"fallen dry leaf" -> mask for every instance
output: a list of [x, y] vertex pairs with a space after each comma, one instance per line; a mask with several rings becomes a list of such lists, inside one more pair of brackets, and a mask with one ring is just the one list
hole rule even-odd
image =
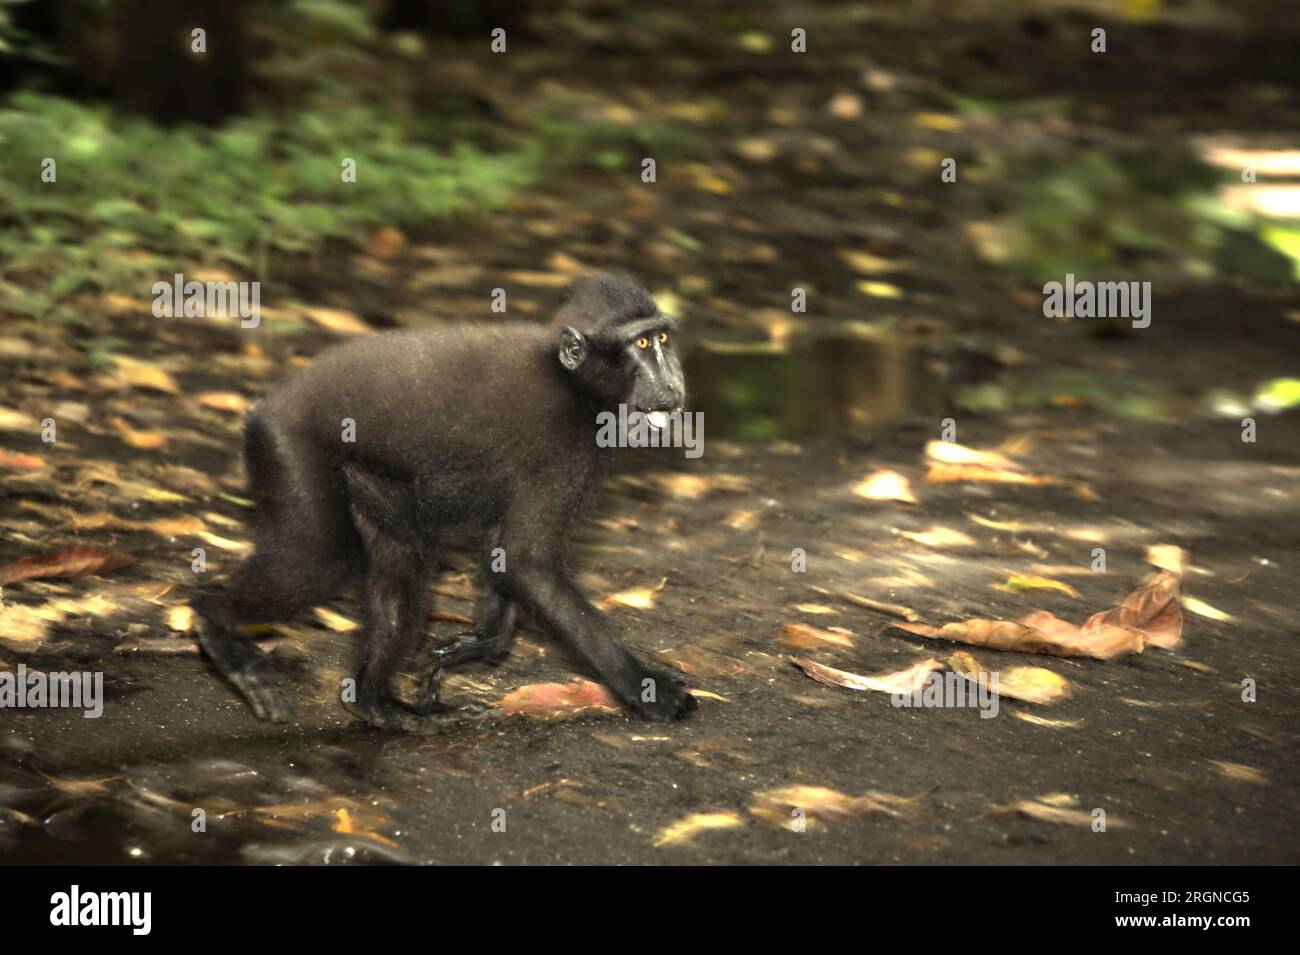
[[327, 330], [340, 334], [360, 334], [369, 332], [370, 328], [362, 319], [353, 312], [337, 309], [318, 307], [312, 307], [305, 310], [305, 317], [313, 323]]
[[27, 579], [46, 578], [67, 578], [105, 574], [136, 562], [135, 556], [124, 551], [84, 546], [79, 546], [62, 550], [49, 554], [24, 557], [0, 568], [0, 586]]
[[337, 632], [349, 632], [358, 628], [360, 624], [326, 607], [317, 607], [314, 611], [315, 616], [326, 626]]
[[1139, 631], [1143, 635], [1147, 643], [1165, 649], [1172, 649], [1182, 642], [1182, 616], [1179, 598], [1180, 577], [1169, 570], [1162, 570], [1128, 596], [1120, 607], [1095, 614], [1086, 621], [1081, 629], [1086, 635], [1108, 627], [1116, 627]]
[[1181, 577], [1184, 573], [1187, 559], [1186, 551], [1175, 545], [1158, 544], [1147, 547], [1146, 555], [1147, 561], [1160, 569], [1169, 571]]
[[859, 797], [853, 797], [832, 788], [807, 785], [794, 785], [758, 793], [749, 809], [750, 813], [764, 822], [788, 828], [796, 810], [801, 810], [808, 824], [812, 825], [815, 820], [842, 821], [865, 814], [879, 814], [895, 817], [902, 815], [916, 797], [901, 797], [877, 791], [871, 791]]
[[1042, 576], [1011, 574], [1003, 584], [994, 585], [994, 589], [1015, 593], [1036, 589], [1042, 589], [1055, 590], [1076, 598], [1081, 596], [1079, 592], [1069, 584]]
[[1181, 599], [1182, 606], [1190, 612], [1220, 622], [1233, 622], [1235, 618], [1224, 612], [1193, 596], [1184, 595]]
[[162, 432], [141, 430], [135, 428], [125, 419], [120, 416], [113, 415], [106, 418], [106, 423], [119, 434], [124, 442], [131, 447], [143, 450], [156, 450], [166, 445], [167, 437]]
[[[894, 624], [895, 627], [920, 636], [945, 639], [994, 649], [1030, 653], [1045, 653], [1065, 657], [1089, 657], [1105, 660], [1118, 656], [1143, 651], [1143, 640], [1140, 633], [1115, 627], [1104, 627], [1094, 633], [1082, 633], [1078, 628], [1043, 611], [1035, 611], [1017, 622], [983, 619], [972, 619], [936, 627], [920, 624]], [[1049, 619], [1061, 626], [1044, 629], [1041, 622]]]
[[181, 393], [180, 385], [171, 374], [156, 365], [125, 356], [113, 356], [116, 364], [116, 380], [118, 384], [133, 388], [158, 391], [171, 395], [177, 395]]
[[801, 603], [794, 605], [794, 609], [802, 613], [813, 615], [831, 615], [835, 613], [835, 609], [827, 605], [811, 603]]
[[39, 456], [30, 454], [0, 450], [0, 468], [11, 470], [38, 470], [46, 467], [47, 463]]
[[1012, 713], [1013, 716], [1031, 724], [1051, 728], [1077, 728], [1083, 725], [1083, 719], [1070, 720], [1050, 719], [1026, 711], [1018, 710]]
[[567, 716], [587, 711], [618, 712], [621, 707], [610, 691], [601, 684], [585, 680], [578, 680], [567, 683], [547, 683], [526, 685], [511, 692], [494, 703], [508, 715], [524, 715], [539, 718]]
[[852, 494], [869, 500], [886, 501], [897, 501], [916, 504], [917, 500], [906, 477], [897, 471], [889, 470], [879, 470], [869, 475], [852, 487]]
[[616, 606], [624, 606], [639, 609], [652, 609], [655, 602], [655, 596], [665, 588], [667, 578], [665, 577], [651, 587], [635, 588], [608, 595], [598, 602], [598, 606], [605, 609], [609, 609]]
[[[919, 619], [919, 615], [914, 611], [904, 606], [875, 600], [848, 592], [836, 592], [818, 587], [811, 588], [819, 594], [837, 597], [851, 604], [880, 612], [910, 621], [915, 621]], [[903, 585], [911, 585], [908, 581]]]
[[249, 400], [243, 395], [235, 392], [223, 391], [215, 391], [199, 394], [196, 399], [202, 407], [234, 414], [244, 413], [249, 405]]
[[875, 691], [889, 693], [913, 694], [924, 687], [927, 676], [934, 670], [942, 669], [943, 665], [938, 659], [928, 658], [902, 670], [866, 676], [826, 666], [804, 658], [792, 658], [791, 662], [811, 678], [826, 685], [862, 691]]
[[[1091, 827], [1093, 820], [1091, 812], [1059, 805], [1053, 805], [1045, 801], [1035, 800], [1022, 800], [1012, 805], [1008, 809], [1041, 821]], [[1106, 822], [1107, 828], [1125, 828], [1127, 824], [1107, 813]]]
[[804, 624], [794, 623], [783, 626], [782, 643], [794, 649], [814, 650], [829, 646], [836, 646], [850, 649], [854, 646], [851, 637], [845, 633], [819, 628]]
[[712, 813], [695, 813], [662, 829], [657, 836], [653, 844], [656, 848], [668, 845], [688, 842], [701, 832], [713, 830], [738, 828], [745, 825], [745, 821], [733, 812], [716, 812]]
[[704, 475], [685, 473], [653, 474], [650, 479], [660, 490], [672, 497], [684, 500], [696, 500], [714, 492], [733, 493], [747, 493], [751, 487], [749, 479], [739, 474], [723, 473]]
[[979, 451], [953, 442], [929, 441], [925, 450], [927, 469], [924, 480], [931, 483], [974, 482], [1050, 485], [1064, 483], [1060, 479], [1034, 474], [1015, 461], [999, 453]]
[[1260, 770], [1250, 766], [1238, 763], [1211, 759], [1210, 761], [1223, 776], [1230, 780], [1260, 785], [1268, 784], [1268, 776]]
[[[1028, 666], [1020, 666], [997, 671], [997, 684], [996, 691], [998, 695], [1038, 704], [1048, 704], [1068, 697], [1071, 691], [1069, 682], [1063, 677], [1045, 668]], [[967, 651], [957, 651], [944, 661], [948, 667], [968, 680], [977, 681], [984, 680], [984, 685], [992, 689], [994, 685], [989, 677], [990, 670]]]
[[939, 549], [951, 547], [965, 547], [974, 546], [977, 542], [971, 537], [963, 532], [938, 526], [919, 532], [898, 531], [898, 535], [928, 547]]
[[168, 609], [166, 616], [166, 622], [169, 629], [175, 631], [185, 633], [194, 630], [194, 614], [192, 608], [187, 605], [176, 605]]
[[39, 420], [35, 417], [17, 409], [5, 407], [0, 407], [0, 431], [29, 432], [36, 432], [40, 430]]

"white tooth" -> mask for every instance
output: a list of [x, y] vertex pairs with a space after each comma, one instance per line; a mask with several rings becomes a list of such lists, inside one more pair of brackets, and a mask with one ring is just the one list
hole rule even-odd
[[663, 429], [667, 427], [669, 418], [665, 412], [659, 411], [654, 411], [647, 414], [647, 419], [652, 426], [657, 429]]

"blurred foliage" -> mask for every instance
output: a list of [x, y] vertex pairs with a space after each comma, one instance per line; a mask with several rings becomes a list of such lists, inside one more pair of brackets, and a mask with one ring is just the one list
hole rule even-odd
[[[72, 293], [89, 288], [125, 290], [179, 268], [181, 262], [231, 263], [265, 277], [268, 253], [309, 253], [334, 238], [361, 240], [371, 227], [443, 216], [465, 209], [497, 206], [538, 175], [541, 147], [535, 143], [492, 155], [462, 142], [444, 153], [415, 137], [409, 123], [373, 105], [294, 112], [280, 119], [245, 117], [217, 131], [199, 128], [162, 129], [142, 120], [120, 117], [106, 107], [85, 105], [51, 96], [20, 92], [0, 112], [0, 218], [17, 226], [0, 231], [5, 280], [40, 289], [17, 297], [19, 309], [39, 315]], [[41, 162], [44, 157], [57, 157], [57, 184], [40, 182]], [[357, 182], [342, 182], [342, 159], [356, 159]]]
[[1276, 286], [1291, 280], [1294, 233], [1266, 219], [1226, 208], [1215, 196], [1215, 190], [1227, 181], [1223, 175], [1184, 151], [1086, 152], [1068, 162], [1029, 162], [1006, 173], [1012, 181], [1023, 183], [984, 251], [987, 257], [1005, 262], [1037, 281], [1058, 280], [1068, 272], [1084, 278], [1128, 273], [1152, 277], [1162, 273], [1239, 278], [1264, 286]]

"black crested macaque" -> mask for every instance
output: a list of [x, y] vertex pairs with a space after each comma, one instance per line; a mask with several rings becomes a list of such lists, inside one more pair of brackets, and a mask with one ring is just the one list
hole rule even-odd
[[[380, 333], [333, 347], [250, 410], [244, 429], [249, 494], [257, 501], [254, 552], [225, 580], [195, 598], [202, 649], [262, 720], [287, 720], [292, 698], [274, 679], [264, 653], [235, 627], [287, 619], [331, 598], [356, 573], [364, 577], [365, 618], [351, 712], [375, 726], [432, 733], [484, 713], [475, 706], [449, 707], [438, 698], [443, 669], [466, 662], [503, 658], [513, 641], [517, 606], [568, 649], [623, 702], [651, 719], [678, 719], [694, 708], [694, 699], [677, 676], [647, 667], [616, 640], [607, 621], [578, 591], [565, 567], [569, 530], [594, 501], [613, 450], [596, 446], [597, 414], [626, 405], [657, 425], [686, 404], [685, 377], [673, 349], [674, 324], [641, 286], [628, 278], [600, 273], [573, 283], [552, 324], [508, 324]], [[402, 702], [392, 686], [400, 666], [417, 658], [430, 609], [427, 597], [441, 534], [462, 527], [479, 536], [487, 588], [474, 629], [433, 650], [417, 701]]]

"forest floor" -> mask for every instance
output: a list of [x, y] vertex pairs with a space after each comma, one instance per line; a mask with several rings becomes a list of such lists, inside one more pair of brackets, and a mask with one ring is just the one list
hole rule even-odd
[[[91, 670], [105, 674], [105, 711], [9, 710], [0, 719], [0, 855], [10, 862], [825, 863], [1295, 863], [1300, 860], [1297, 784], [1300, 413], [1257, 414], [1255, 441], [1243, 441], [1241, 418], [1208, 411], [1214, 389], [1247, 396], [1261, 381], [1298, 375], [1300, 295], [1243, 281], [1157, 281], [1149, 329], [1043, 318], [1041, 287], [982, 261], [974, 251], [996, 209], [1015, 208], [1018, 184], [987, 173], [946, 193], [932, 159], [956, 153], [978, 171], [1003, 148], [1042, 156], [1295, 127], [1295, 109], [1270, 94], [1288, 36], [1253, 38], [1195, 22], [1111, 27], [1124, 54], [1099, 71], [1082, 41], [1088, 17], [1050, 12], [1031, 19], [852, 23], [817, 62], [755, 72], [748, 50], [702, 40], [685, 13], [650, 25], [693, 69], [664, 68], [646, 95], [646, 68], [662, 61], [630, 25], [581, 37], [559, 30], [504, 75], [434, 57], [430, 79], [475, 87], [506, 120], [577, 60], [615, 120], [674, 117], [710, 146], [683, 168], [661, 163], [657, 189], [578, 169], [552, 177], [496, 215], [377, 234], [365, 245], [293, 264], [264, 295], [264, 328], [243, 330], [234, 318], [154, 319], [144, 296], [107, 295], [81, 329], [6, 315], [0, 339], [0, 577], [15, 560], [81, 545], [133, 561], [97, 576], [16, 580], [0, 592], [0, 669]], [[354, 720], [334, 701], [355, 640], [356, 595], [344, 595], [310, 618], [259, 632], [299, 699], [293, 723], [259, 724], [199, 657], [184, 618], [194, 546], [218, 573], [248, 546], [238, 412], [335, 336], [489, 315], [484, 289], [506, 285], [513, 314], [542, 318], [571, 274], [621, 264], [679, 308], [695, 341], [874, 325], [903, 343], [863, 366], [862, 390], [840, 396], [855, 432], [737, 437], [723, 402], [698, 460], [672, 450], [631, 454], [573, 549], [580, 582], [639, 654], [682, 669], [701, 699], [690, 719], [669, 725], [644, 722], [593, 697], [576, 713], [556, 686], [537, 689], [544, 715], [520, 712], [437, 738], [382, 734]], [[1130, 600], [1147, 641], [1110, 659], [1021, 653], [922, 636], [897, 625], [1016, 619], [1040, 610], [1076, 624]], [[812, 680], [794, 659], [879, 678], [919, 665], [970, 667], [964, 651], [1014, 684], [990, 719], [974, 707], [895, 707], [889, 694]], [[578, 680], [572, 661], [536, 631], [525, 630], [504, 665], [459, 670], [445, 683], [449, 700], [512, 701], [520, 688]], [[456, 551], [439, 577], [433, 640], [456, 633], [473, 608], [474, 566]], [[939, 90], [1038, 104], [1013, 114], [951, 111]], [[77, 337], [130, 344], [130, 356], [87, 367]], [[952, 398], [965, 385], [993, 386], [1000, 406], [976, 413]], [[1143, 583], [1159, 570], [1178, 587], [1156, 616]], [[791, 287], [809, 288], [809, 314], [790, 313]], [[38, 438], [44, 417], [60, 422], [53, 445]], [[775, 395], [778, 406], [813, 402], [798, 390]], [[1086, 110], [1042, 103], [1052, 96], [1087, 100]], [[950, 417], [956, 442], [936, 446]], [[819, 366], [791, 380], [817, 383]]]

